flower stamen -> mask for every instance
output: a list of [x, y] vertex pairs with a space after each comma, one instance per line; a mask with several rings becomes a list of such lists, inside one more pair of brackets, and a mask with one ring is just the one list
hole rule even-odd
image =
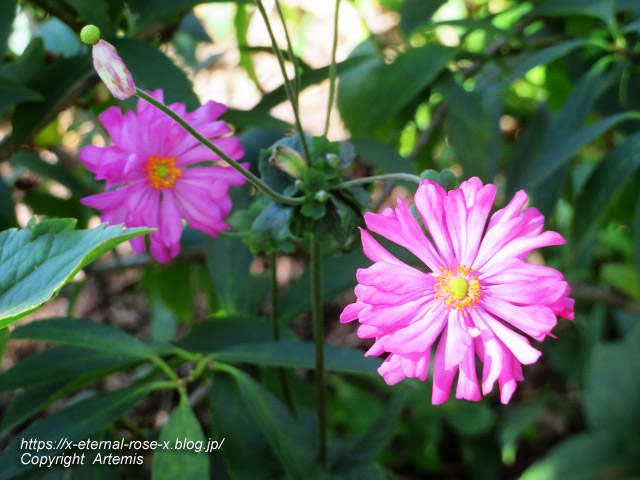
[[482, 293], [482, 288], [480, 282], [472, 269], [464, 265], [460, 265], [453, 269], [440, 268], [442, 275], [436, 276], [437, 283], [435, 285], [435, 299], [443, 299], [443, 306], [446, 308], [454, 307], [457, 311], [463, 311], [474, 308]]
[[148, 178], [153, 188], [159, 190], [165, 190], [173, 187], [177, 179], [181, 178], [182, 174], [180, 169], [174, 165], [177, 163], [177, 158], [173, 157], [162, 157], [155, 155], [151, 155], [148, 160], [145, 166], [148, 173]]

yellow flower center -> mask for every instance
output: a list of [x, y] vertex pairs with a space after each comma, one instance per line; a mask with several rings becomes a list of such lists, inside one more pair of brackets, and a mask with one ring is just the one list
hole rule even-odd
[[148, 178], [154, 188], [158, 190], [165, 190], [173, 187], [177, 179], [181, 178], [182, 174], [180, 169], [174, 165], [177, 163], [177, 158], [173, 157], [160, 157], [156, 155], [151, 155], [146, 163], [146, 167], [148, 174]]
[[477, 276], [473, 275], [474, 271], [468, 267], [461, 265], [456, 267], [456, 271], [450, 269], [440, 268], [442, 274], [436, 277], [437, 282], [435, 285], [435, 299], [443, 299], [443, 306], [447, 308], [455, 307], [457, 311], [462, 311], [468, 308], [474, 308], [482, 293], [482, 288]]

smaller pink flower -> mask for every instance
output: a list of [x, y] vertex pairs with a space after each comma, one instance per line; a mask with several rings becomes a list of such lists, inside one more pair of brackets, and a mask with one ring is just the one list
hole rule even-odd
[[[502, 403], [508, 403], [519, 381], [523, 380], [522, 365], [535, 363], [541, 354], [521, 332], [540, 342], [552, 332], [557, 316], [572, 319], [574, 299], [569, 298], [570, 288], [560, 272], [549, 267], [527, 263], [526, 258], [532, 250], [543, 246], [564, 244], [564, 240], [557, 232], [543, 231], [544, 217], [534, 208], [525, 208], [528, 196], [520, 190], [506, 207], [488, 217], [496, 194], [496, 185], [485, 185], [477, 178], [470, 178], [457, 189], [447, 192], [436, 183], [423, 179], [415, 195], [415, 207], [428, 236], [402, 199], [398, 199], [396, 209], [386, 209], [382, 214], [366, 213], [365, 219], [368, 229], [407, 249], [419, 259], [424, 268], [409, 266], [388, 252], [367, 231], [362, 230], [363, 252], [374, 262], [372, 266], [357, 271], [356, 302], [346, 307], [340, 316], [342, 323], [359, 319], [358, 335], [362, 338], [374, 338], [375, 342], [366, 355], [388, 355], [378, 371], [390, 386], [410, 376], [426, 381], [434, 347], [432, 403], [439, 404], [448, 399], [454, 379], [457, 375], [456, 397], [478, 401], [499, 383]], [[476, 359], [483, 363], [481, 389], [476, 374]]]
[[[232, 206], [228, 193], [229, 186], [243, 185], [245, 177], [222, 162], [218, 156], [195, 139], [173, 120], [145, 101], [139, 99], [136, 112], [128, 111], [123, 115], [119, 107], [111, 107], [100, 114], [99, 119], [109, 134], [114, 145], [105, 147], [85, 146], [79, 152], [79, 158], [98, 180], [106, 180], [107, 192], [82, 198], [84, 204], [102, 211], [101, 220], [113, 224], [123, 223], [129, 227], [148, 227], [158, 229], [150, 234], [150, 252], [159, 262], [167, 262], [179, 253], [184, 218], [190, 227], [204, 232], [214, 237], [221, 231], [229, 228], [224, 220]], [[188, 114], [183, 104], [178, 103], [168, 106], [234, 160], [241, 158], [244, 152], [239, 139], [228, 135], [232, 130], [218, 117], [227, 110], [225, 105], [210, 101]], [[145, 252], [144, 236], [130, 240], [134, 250], [139, 253]], [[218, 161], [217, 165], [187, 168], [191, 165], [206, 161]], [[163, 101], [162, 90], [148, 93], [159, 101]]]
[[114, 46], [100, 38], [92, 47], [92, 54], [94, 67], [99, 76], [114, 97], [123, 100], [135, 95], [135, 85], [132, 77], [124, 62], [118, 54]]

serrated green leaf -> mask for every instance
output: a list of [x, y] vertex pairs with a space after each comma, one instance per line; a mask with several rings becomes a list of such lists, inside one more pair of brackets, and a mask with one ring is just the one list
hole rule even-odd
[[33, 465], [25, 465], [20, 462], [20, 456], [25, 452], [21, 448], [21, 438], [36, 439], [47, 442], [51, 441], [54, 448], [47, 450], [42, 450], [39, 454], [54, 455], [60, 450], [59, 443], [62, 438], [74, 442], [102, 429], [128, 411], [154, 388], [152, 384], [147, 384], [122, 389], [94, 396], [88, 399], [74, 403], [41, 420], [32, 424], [10, 443], [0, 455], [0, 480], [6, 480], [33, 467]]
[[81, 269], [118, 244], [131, 238], [147, 233], [148, 229], [135, 229], [121, 230], [120, 226], [107, 227], [102, 225], [94, 229], [78, 231], [72, 229], [75, 224], [75, 219], [51, 219], [36, 223], [32, 219], [24, 230], [11, 229], [0, 233], [0, 325], [7, 325], [35, 310], [52, 297]]
[[263, 477], [274, 478], [281, 477], [283, 472], [265, 437], [261, 433], [260, 428], [252, 415], [247, 415], [246, 411], [240, 407], [244, 402], [237, 384], [229, 375], [217, 374], [214, 378], [214, 386], [209, 396], [209, 403], [211, 411], [213, 428], [217, 438], [225, 438], [225, 446], [221, 450], [229, 474], [236, 480], [252, 480]]
[[39, 223], [32, 222], [23, 230], [11, 229], [0, 233], [0, 328], [8, 325], [39, 308], [47, 301], [56, 295], [64, 285], [70, 281], [77, 272], [120, 243], [149, 232], [149, 229], [141, 228], [122, 230], [120, 226], [101, 226], [88, 230], [69, 230], [75, 220], [45, 220]]
[[[152, 474], [152, 480], [172, 480], [179, 478], [186, 480], [199, 480], [209, 478], [210, 472], [209, 454], [204, 451], [207, 446], [207, 440], [197, 419], [188, 403], [181, 402], [172, 413], [167, 422], [162, 429], [158, 441], [161, 443], [169, 440], [172, 449], [161, 449], [156, 451], [153, 459]], [[197, 451], [185, 449], [175, 449], [177, 440], [183, 442], [186, 440], [202, 444], [202, 451]]]
[[311, 478], [318, 478], [320, 471], [315, 459], [315, 450], [308, 432], [291, 415], [286, 408], [272, 395], [245, 373], [230, 366], [220, 366], [219, 369], [230, 375], [238, 385], [244, 405], [243, 406], [252, 416], [287, 474], [296, 480], [305, 480]]
[[[226, 362], [237, 363], [247, 363], [272, 366], [279, 366], [311, 369], [315, 368], [315, 350], [312, 342], [290, 341], [267, 341], [230, 346], [213, 352], [213, 358]], [[381, 363], [380, 359], [363, 356], [365, 352], [335, 345], [325, 344], [325, 370], [345, 373], [374, 374]]]
[[180, 102], [185, 104], [188, 110], [192, 110], [200, 106], [200, 102], [195, 94], [191, 83], [183, 70], [174, 64], [172, 60], [155, 48], [141, 41], [129, 38], [115, 39], [112, 42], [130, 71], [137, 87], [144, 90], [154, 90], [160, 87], [163, 91], [165, 104]]
[[41, 320], [24, 325], [15, 329], [11, 336], [12, 340], [25, 339], [49, 342], [57, 344], [88, 348], [112, 353], [114, 355], [134, 356], [140, 358], [149, 358], [155, 356], [153, 349], [138, 339], [119, 329], [89, 320], [64, 317]]
[[248, 243], [252, 253], [263, 253], [267, 254], [275, 252], [289, 252], [293, 251], [293, 242], [294, 237], [290, 229], [290, 224], [293, 213], [293, 209], [291, 207], [278, 204], [274, 202], [270, 202], [255, 220], [248, 236]]

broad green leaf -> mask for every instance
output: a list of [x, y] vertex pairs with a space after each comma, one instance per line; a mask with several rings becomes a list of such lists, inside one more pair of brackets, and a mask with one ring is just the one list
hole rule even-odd
[[271, 339], [271, 328], [267, 319], [255, 316], [243, 316], [239, 315], [211, 319], [197, 325], [177, 342], [178, 346], [194, 352], [213, 352], [221, 350], [232, 345], [266, 341]]
[[221, 452], [224, 457], [226, 468], [232, 478], [239, 480], [253, 480], [257, 478], [274, 478], [281, 477], [283, 472], [265, 437], [261, 433], [260, 427], [252, 415], [247, 415], [245, 409], [239, 407], [244, 404], [238, 384], [228, 375], [218, 374], [213, 378], [214, 386], [209, 395], [209, 402], [212, 418], [212, 425], [217, 439], [225, 438], [225, 442]]
[[203, 2], [199, 0], [147, 0], [145, 1], [139, 1], [135, 2], [135, 6], [139, 8], [140, 18], [138, 28], [151, 23], [168, 24], [176, 22], [184, 13], [188, 12], [196, 5]]
[[[18, 0], [5, 0], [0, 3], [0, 58], [4, 57], [7, 47], [7, 42], [11, 32], [12, 26], [16, 11]], [[2, 110], [0, 107], [0, 114]]]
[[493, 427], [496, 417], [492, 409], [485, 403], [480, 402], [476, 403], [453, 400], [445, 403], [446, 419], [451, 428], [461, 436], [466, 437], [475, 437], [483, 434]]
[[400, 9], [401, 20], [400, 23], [400, 28], [405, 36], [409, 37], [415, 30], [429, 22], [432, 16], [447, 0], [405, 0]]
[[30, 323], [15, 329], [11, 336], [12, 340], [21, 339], [35, 340], [99, 350], [117, 355], [132, 356], [140, 358], [147, 358], [155, 356], [154, 350], [138, 339], [119, 329], [89, 320], [63, 317], [64, 318], [52, 318]]
[[[292, 129], [292, 125], [284, 121], [274, 117], [263, 111], [257, 109], [245, 110], [233, 109], [229, 108], [223, 116], [224, 120], [237, 127], [247, 127], [252, 126], [284, 133], [288, 132]], [[249, 161], [252, 158], [246, 157]], [[242, 134], [247, 133], [244, 130]]]
[[76, 220], [45, 220], [39, 223], [32, 220], [24, 230], [11, 229], [0, 233], [0, 328], [10, 324], [41, 307], [44, 303], [56, 295], [64, 285], [70, 281], [77, 272], [120, 243], [149, 232], [149, 229], [141, 228], [122, 230], [120, 226], [101, 226], [88, 230], [72, 230]]
[[580, 213], [574, 216], [573, 233], [575, 239], [580, 240], [591, 227], [595, 226], [597, 220], [614, 194], [640, 166], [640, 135], [636, 134], [626, 139], [608, 153], [602, 161], [592, 171], [584, 185], [576, 201], [575, 210]]
[[183, 70], [174, 64], [172, 60], [155, 48], [141, 41], [130, 38], [112, 40], [113, 44], [129, 69], [138, 88], [145, 90], [154, 90], [160, 88], [164, 91], [164, 100], [166, 104], [181, 102], [185, 104], [188, 110], [192, 110], [201, 105], [193, 90], [191, 83]]
[[[162, 429], [158, 441], [161, 443], [169, 440], [172, 449], [161, 449], [156, 451], [153, 459], [152, 480], [173, 480], [178, 478], [186, 480], [199, 480], [209, 478], [210, 472], [209, 454], [205, 452], [208, 442], [196, 417], [188, 404], [182, 402], [172, 413], [167, 422]], [[186, 440], [202, 445], [202, 451], [196, 451], [185, 449], [176, 449], [177, 440], [182, 442]]]
[[37, 92], [28, 88], [22, 84], [13, 81], [13, 80], [0, 76], [0, 114], [2, 114], [5, 110], [11, 106], [22, 102], [35, 101], [44, 101], [44, 96]]
[[319, 473], [319, 468], [315, 460], [316, 453], [308, 431], [303, 428], [291, 415], [287, 409], [275, 397], [242, 371], [229, 366], [220, 366], [219, 369], [229, 374], [237, 384], [243, 400], [243, 407], [253, 418], [258, 425], [262, 434], [267, 440], [280, 463], [289, 476], [296, 480], [304, 480], [317, 477]]
[[35, 75], [26, 83], [26, 87], [37, 92], [44, 97], [44, 101], [37, 101], [23, 102], [16, 106], [12, 119], [13, 126], [12, 137], [14, 145], [20, 145], [28, 140], [47, 124], [51, 121], [69, 93], [76, 89], [92, 71], [90, 55], [80, 55], [75, 57], [56, 59], [44, 68], [36, 71]]
[[11, 442], [0, 455], [0, 480], [6, 480], [32, 467], [32, 465], [23, 465], [20, 461], [20, 456], [25, 452], [20, 447], [22, 438], [44, 441], [51, 441], [54, 448], [47, 450], [43, 450], [38, 454], [54, 455], [60, 450], [59, 443], [62, 438], [74, 442], [84, 438], [100, 430], [124, 414], [134, 406], [153, 389], [153, 384], [146, 384], [122, 389], [97, 395], [85, 400], [74, 403], [32, 424]]
[[[175, 316], [186, 324], [193, 322], [195, 295], [197, 288], [196, 282], [197, 278], [196, 265], [186, 264], [154, 265], [145, 269], [144, 275], [142, 280], [143, 284], [151, 296], [161, 300], [164, 304]], [[177, 283], [176, 279], [181, 279]]]
[[532, 428], [540, 417], [545, 407], [544, 401], [530, 400], [528, 402], [512, 406], [500, 417], [498, 428], [498, 437], [502, 453], [502, 460], [505, 465], [511, 465], [515, 462], [518, 442], [526, 430]]
[[[313, 342], [289, 341], [269, 341], [267, 342], [250, 343], [230, 346], [213, 352], [212, 357], [225, 362], [236, 363], [247, 363], [272, 366], [279, 366], [311, 369], [315, 368], [315, 350]], [[375, 373], [381, 362], [380, 359], [364, 356], [364, 352], [330, 344], [325, 344], [325, 367], [327, 371], [333, 371], [345, 373], [368, 374]]]
[[293, 207], [282, 205], [272, 201], [268, 203], [264, 209], [258, 216], [253, 223], [247, 240], [253, 253], [263, 253], [268, 254], [276, 252], [293, 252], [293, 242], [294, 237], [290, 229], [290, 224], [293, 213]]
[[[604, 434], [582, 433], [571, 437], [553, 448], [545, 458], [535, 463], [525, 471], [519, 480], [599, 480], [608, 477], [606, 472], [610, 470], [615, 471], [619, 469], [616, 459], [618, 455], [619, 446], [613, 437]], [[623, 475], [616, 478], [625, 478]]]
[[[357, 74], [361, 79], [366, 78], [367, 82], [356, 84], [350, 77], [351, 85], [345, 90], [342, 80], [338, 99], [341, 115], [354, 136], [365, 136], [406, 107], [420, 95], [422, 91], [429, 87], [446, 68], [455, 55], [457, 50], [434, 43], [430, 43], [422, 47], [412, 48], [398, 55], [394, 62], [390, 64], [382, 63], [372, 68], [359, 67]], [[361, 112], [368, 112], [364, 116]], [[368, 62], [367, 66], [374, 64]]]
[[640, 191], [638, 198], [636, 202], [635, 215], [633, 222], [633, 233], [634, 249], [634, 253], [636, 268], [636, 273], [638, 278], [640, 278]]
[[[139, 362], [139, 357], [131, 355], [70, 346], [62, 346], [49, 349], [32, 355], [18, 363], [10, 369], [0, 374], [0, 393], [14, 390], [31, 388], [45, 384], [84, 378], [91, 380], [100, 378], [109, 373], [129, 367]], [[15, 335], [22, 328], [17, 328], [11, 335]], [[13, 336], [9, 339], [18, 339]]]
[[636, 438], [640, 427], [640, 368], [640, 326], [636, 325], [635, 329], [628, 334], [623, 340], [617, 342], [603, 343], [596, 346], [587, 373], [587, 383], [584, 399], [585, 411], [588, 423], [596, 432], [606, 432], [621, 439], [628, 438]]
[[640, 281], [637, 272], [633, 264], [627, 263], [606, 263], [601, 266], [600, 271], [600, 276], [605, 282], [631, 297], [636, 299], [640, 298]]
[[250, 298], [259, 294], [251, 288], [252, 279], [250, 268], [253, 257], [248, 248], [240, 239], [220, 237], [216, 238], [207, 237], [205, 241], [206, 257], [206, 265], [212, 281], [215, 287], [215, 291], [219, 306], [222, 310], [229, 314], [239, 312], [247, 312], [250, 302]]
[[[249, 26], [253, 14], [256, 10], [251, 11], [248, 5], [236, 4], [236, 13], [234, 17], [234, 24], [236, 35], [236, 40], [240, 56], [238, 64], [243, 68], [248, 76], [259, 91], [263, 92], [262, 88], [257, 75], [253, 59], [252, 52], [247, 50], [248, 44], [248, 38], [247, 40]], [[283, 58], [288, 58], [285, 54]]]

